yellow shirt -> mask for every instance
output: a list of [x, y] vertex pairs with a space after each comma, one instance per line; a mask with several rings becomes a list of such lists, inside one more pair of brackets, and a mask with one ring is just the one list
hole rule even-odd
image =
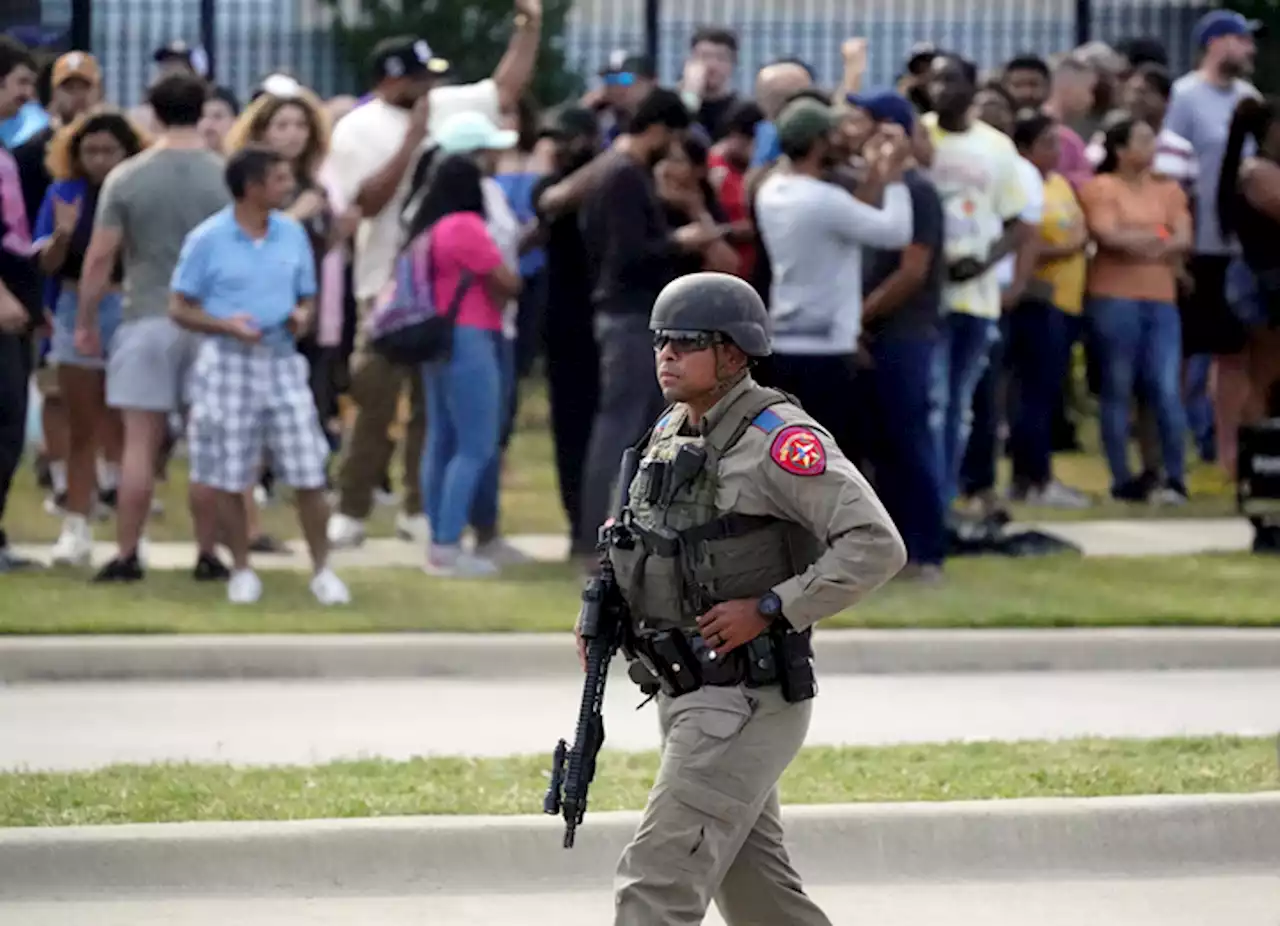
[[[1059, 173], [1052, 173], [1044, 180], [1044, 210], [1039, 232], [1041, 240], [1047, 245], [1060, 247], [1076, 240], [1085, 221], [1083, 212], [1068, 181]], [[1053, 287], [1052, 300], [1055, 306], [1069, 314], [1081, 313], [1086, 278], [1087, 264], [1084, 249], [1080, 250], [1070, 256], [1040, 264], [1033, 275]]]
[[[994, 128], [975, 120], [968, 131], [953, 134], [938, 127], [936, 114], [923, 117], [934, 147], [934, 160], [929, 172], [943, 203], [945, 220], [945, 253], [948, 264], [966, 257], [985, 260], [1004, 233], [1004, 222], [1017, 219], [1027, 205], [1027, 196], [1019, 175], [1017, 152], [1011, 140]], [[1001, 293], [996, 267], [965, 283], [948, 283], [944, 290], [944, 300], [949, 310], [997, 320], [1001, 313]]]

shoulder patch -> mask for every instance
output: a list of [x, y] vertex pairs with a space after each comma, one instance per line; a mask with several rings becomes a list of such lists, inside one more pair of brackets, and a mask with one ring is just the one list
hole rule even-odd
[[784, 428], [773, 440], [770, 451], [771, 458], [784, 471], [797, 476], [818, 476], [825, 472], [827, 457], [823, 444], [817, 434], [807, 426], [797, 425]]
[[767, 408], [759, 413], [752, 422], [752, 426], [767, 434], [771, 433], [784, 424], [783, 420], [775, 411]]

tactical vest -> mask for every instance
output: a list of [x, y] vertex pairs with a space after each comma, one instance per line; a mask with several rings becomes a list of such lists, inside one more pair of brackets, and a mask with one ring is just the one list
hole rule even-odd
[[801, 526], [778, 518], [721, 511], [716, 507], [720, 462], [752, 425], [777, 424], [777, 416], [767, 411], [770, 407], [790, 400], [784, 393], [758, 386], [739, 394], [707, 435], [680, 434], [687, 421], [683, 408], [669, 410], [652, 429], [642, 462], [630, 486], [624, 520], [636, 542], [629, 549], [611, 548], [610, 554], [618, 584], [639, 630], [696, 629], [696, 618], [718, 602], [759, 597], [783, 581], [803, 571], [816, 560], [821, 543]]

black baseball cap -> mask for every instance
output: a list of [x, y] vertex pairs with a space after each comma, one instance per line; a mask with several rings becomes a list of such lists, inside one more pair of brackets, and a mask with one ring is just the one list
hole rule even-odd
[[208, 70], [208, 57], [202, 47], [192, 46], [182, 40], [173, 40], [159, 47], [153, 52], [152, 59], [156, 64], [178, 60], [184, 62], [193, 72], [202, 77], [207, 76]]
[[631, 53], [624, 49], [612, 51], [607, 64], [600, 71], [601, 76], [628, 74], [641, 78], [654, 79], [657, 75], [656, 67], [651, 57], [642, 53]]
[[593, 135], [599, 131], [599, 125], [595, 113], [583, 107], [575, 106], [566, 106], [548, 117], [540, 132], [540, 136], [562, 139], [570, 139]]
[[411, 36], [398, 36], [385, 39], [376, 44], [370, 55], [371, 70], [375, 80], [404, 77], [430, 76], [445, 77], [452, 67], [446, 59], [436, 56], [425, 40]]

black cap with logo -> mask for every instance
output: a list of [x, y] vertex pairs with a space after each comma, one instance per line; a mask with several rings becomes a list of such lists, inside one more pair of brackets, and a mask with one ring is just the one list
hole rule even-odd
[[626, 74], [645, 79], [655, 79], [657, 75], [656, 67], [652, 59], [648, 55], [641, 53], [632, 53], [622, 48], [611, 52], [608, 62], [600, 71], [601, 76], [608, 76]]
[[382, 40], [374, 48], [370, 56], [370, 66], [375, 81], [393, 78], [429, 76], [444, 77], [450, 72], [450, 64], [447, 60], [434, 55], [429, 45], [425, 40], [409, 36], [398, 36]]

